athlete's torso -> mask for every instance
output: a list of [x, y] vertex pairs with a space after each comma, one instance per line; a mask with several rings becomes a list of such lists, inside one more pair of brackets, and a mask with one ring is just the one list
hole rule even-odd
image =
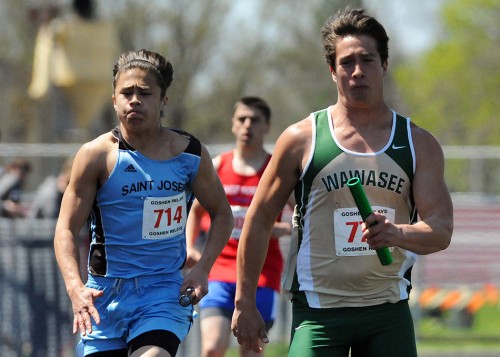
[[187, 133], [178, 132], [190, 138], [189, 146], [180, 154], [168, 160], [151, 160], [132, 148], [125, 141], [117, 129], [113, 129], [113, 134], [119, 142], [116, 164], [108, 179], [98, 190], [89, 220], [91, 239], [88, 270], [90, 274], [115, 278], [125, 278], [178, 271], [184, 263], [186, 254], [185, 241], [185, 226], [188, 212], [193, 198], [190, 187], [197, 173], [201, 157], [201, 146], [199, 141]]
[[373, 208], [385, 214], [393, 223], [412, 223], [416, 216], [412, 197], [411, 184], [415, 167], [415, 160], [409, 120], [394, 113], [391, 136], [384, 148], [377, 153], [357, 153], [344, 149], [335, 137], [330, 110], [326, 109], [312, 114], [313, 136], [310, 159], [295, 189], [296, 204], [291, 245], [283, 287], [290, 292], [304, 291], [309, 306], [320, 308], [374, 305], [409, 298], [411, 268], [416, 258], [416, 254], [397, 248], [392, 251], [394, 262], [387, 266], [381, 266], [375, 251], [369, 249], [367, 243], [361, 241], [361, 218], [346, 183], [351, 177], [358, 176]]
[[[234, 219], [234, 225], [230, 239], [215, 263], [208, 279], [213, 280], [231, 282], [236, 282], [236, 261], [238, 244], [246, 212], [254, 195], [261, 177], [270, 159], [270, 155], [256, 174], [249, 176], [241, 175], [235, 172], [232, 165], [233, 157], [233, 152], [222, 153], [220, 159], [220, 164], [217, 171], [225, 190], [228, 201], [230, 203]], [[279, 291], [281, 274], [283, 262], [278, 239], [270, 239], [267, 257], [262, 271], [259, 278], [259, 286], [270, 287]]]

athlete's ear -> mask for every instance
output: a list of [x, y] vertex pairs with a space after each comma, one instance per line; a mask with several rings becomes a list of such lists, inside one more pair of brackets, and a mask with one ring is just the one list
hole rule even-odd
[[383, 75], [385, 76], [387, 72], [388, 62], [386, 59], [382, 65], [383, 69]]
[[168, 97], [166, 95], [161, 101], [160, 117], [163, 117], [165, 109], [166, 106], [168, 101]]
[[336, 72], [335, 74], [334, 68], [330, 65], [329, 67], [333, 81], [336, 83], [337, 83]]
[[265, 134], [268, 134], [270, 130], [271, 126], [271, 124], [270, 120], [266, 122], [266, 127]]
[[112, 100], [113, 106], [116, 112], [117, 107], [116, 109], [116, 98], [114, 94], [112, 96]]

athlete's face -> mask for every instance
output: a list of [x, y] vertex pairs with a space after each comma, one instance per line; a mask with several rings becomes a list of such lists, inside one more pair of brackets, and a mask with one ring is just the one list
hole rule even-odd
[[339, 101], [346, 107], [360, 108], [368, 108], [383, 101], [383, 79], [386, 73], [387, 66], [387, 62], [382, 63], [376, 46], [376, 42], [372, 37], [364, 35], [358, 36], [347, 36], [339, 39], [336, 45], [337, 53], [335, 67], [332, 72], [333, 80], [337, 85], [339, 97]]
[[120, 73], [116, 85], [113, 97], [112, 97], [115, 110], [120, 121], [124, 125], [134, 126], [157, 125], [159, 124], [161, 112], [165, 107], [167, 101], [167, 97], [161, 98], [161, 89], [154, 74], [139, 68], [133, 68]]
[[232, 119], [232, 132], [235, 136], [238, 143], [245, 145], [262, 145], [264, 140], [265, 135], [269, 129], [269, 124], [266, 120], [265, 116], [257, 109], [243, 104], [238, 104]]

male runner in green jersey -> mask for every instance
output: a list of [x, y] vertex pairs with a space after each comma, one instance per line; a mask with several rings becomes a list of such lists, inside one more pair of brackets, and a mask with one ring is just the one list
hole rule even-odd
[[[277, 141], [272, 158], [262, 178], [247, 215], [239, 243], [238, 260], [238, 278], [232, 329], [240, 344], [259, 352], [259, 341], [268, 342], [264, 324], [255, 306], [255, 291], [260, 270], [265, 257], [265, 247], [275, 218], [293, 191], [296, 199], [291, 246], [282, 287], [289, 292], [293, 303], [290, 356], [378, 356], [405, 357], [417, 355], [413, 323], [408, 304], [411, 281], [411, 269], [418, 255], [436, 252], [447, 248], [450, 243], [453, 226], [452, 202], [444, 180], [444, 158], [442, 149], [434, 136], [389, 108], [384, 101], [383, 81], [388, 65], [388, 37], [382, 25], [362, 10], [348, 10], [328, 20], [322, 31], [325, 56], [338, 92], [338, 102], [315, 113], [286, 129]], [[374, 211], [363, 223], [346, 183], [351, 177], [359, 177]], [[375, 249], [389, 246], [393, 256], [393, 263], [384, 267], [378, 260]]]

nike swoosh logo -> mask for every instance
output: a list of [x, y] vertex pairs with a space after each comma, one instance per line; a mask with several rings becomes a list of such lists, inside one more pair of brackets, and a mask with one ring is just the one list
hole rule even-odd
[[306, 326], [302, 325], [299, 325], [299, 326], [295, 328], [295, 332], [296, 331]]
[[397, 146], [393, 144], [392, 147], [392, 149], [397, 150], [399, 149], [406, 148], [406, 146]]

